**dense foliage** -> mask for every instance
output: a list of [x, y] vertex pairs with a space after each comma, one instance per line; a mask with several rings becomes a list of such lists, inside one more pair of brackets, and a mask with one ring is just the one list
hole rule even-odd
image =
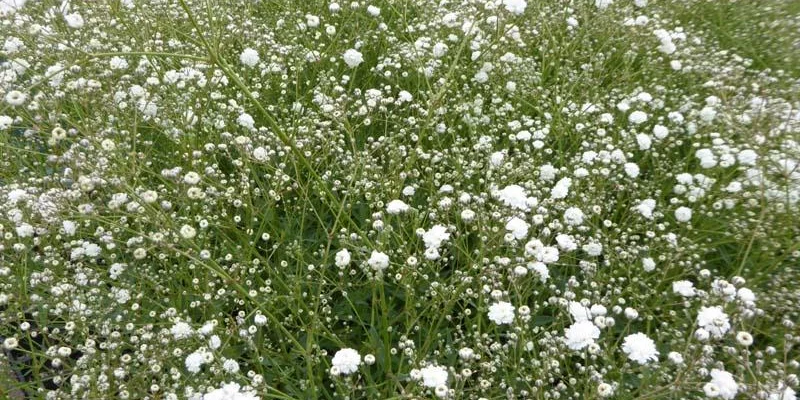
[[98, 0], [94, 1], [0, 0], [0, 396], [52, 399], [147, 399], [244, 400], [279, 398], [627, 399], [696, 398], [791, 400], [798, 388], [800, 291], [800, 6], [796, 1], [614, 0], [375, 0], [338, 3], [320, 0]]

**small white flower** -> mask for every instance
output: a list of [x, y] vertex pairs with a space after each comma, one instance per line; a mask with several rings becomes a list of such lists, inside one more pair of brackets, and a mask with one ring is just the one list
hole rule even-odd
[[180, 229], [180, 235], [185, 239], [191, 239], [195, 237], [196, 235], [196, 229], [193, 227], [189, 225], [183, 225]]
[[254, 67], [259, 63], [260, 59], [259, 53], [255, 49], [247, 48], [242, 51], [239, 58], [241, 63], [249, 67]]
[[445, 241], [449, 240], [450, 234], [445, 226], [438, 224], [426, 231], [422, 234], [422, 238], [424, 243], [427, 248], [439, 249]]
[[720, 306], [713, 306], [711, 307], [701, 307], [697, 317], [697, 324], [709, 333], [715, 338], [720, 338], [729, 331], [731, 327], [728, 316]]
[[372, 251], [371, 255], [367, 262], [370, 267], [374, 270], [378, 271], [382, 271], [389, 267], [389, 257], [386, 253], [376, 251]]
[[512, 217], [506, 224], [506, 228], [516, 239], [521, 240], [527, 238], [529, 228], [529, 224], [523, 220], [517, 217]]
[[680, 280], [682, 281], [677, 281], [672, 283], [673, 292], [680, 295], [684, 297], [693, 297], [696, 293], [692, 282], [684, 280]]
[[503, 4], [506, 10], [514, 14], [519, 15], [523, 14], [527, 6], [527, 2], [524, 0], [503, 0]]
[[84, 25], [84, 20], [80, 14], [76, 13], [64, 14], [64, 19], [69, 27], [75, 29], [81, 29]]
[[356, 68], [364, 61], [362, 53], [357, 50], [353, 49], [349, 49], [344, 52], [343, 59], [349, 68]]
[[682, 206], [675, 210], [674, 214], [677, 221], [682, 222], [687, 222], [691, 220], [692, 214], [692, 209], [685, 207]]
[[248, 129], [253, 129], [255, 126], [255, 121], [251, 115], [247, 113], [241, 113], [237, 119], [237, 123], [241, 126]]
[[656, 265], [655, 261], [651, 258], [647, 257], [642, 259], [642, 263], [644, 271], [649, 272], [653, 271], [655, 269]]
[[12, 106], [19, 106], [23, 104], [26, 100], [26, 95], [18, 90], [12, 90], [7, 93], [5, 97], [5, 101]]
[[238, 372], [240, 368], [239, 364], [234, 360], [232, 359], [226, 359], [223, 363], [223, 367], [222, 367], [225, 372], [232, 374], [234, 374]]
[[753, 337], [750, 333], [741, 331], [743, 332], [738, 332], [736, 336], [736, 339], [739, 344], [743, 346], [750, 346], [753, 342]]
[[572, 226], [577, 226], [582, 224], [584, 219], [584, 213], [579, 208], [571, 207], [565, 210], [563, 218], [565, 223]]
[[343, 268], [350, 264], [351, 258], [350, 252], [346, 249], [342, 249], [336, 253], [335, 258], [335, 265], [340, 268]]
[[595, 5], [598, 9], [602, 10], [605, 9], [613, 3], [613, 0], [595, 0]]
[[[726, 371], [717, 369], [712, 369], [710, 373], [711, 379], [710, 384], [716, 387], [716, 391], [717, 395], [712, 397], [718, 396], [726, 400], [731, 400], [735, 398], [739, 388], [732, 374]], [[708, 394], [706, 387], [708, 384], [704, 387], [704, 391]]]
[[631, 123], [637, 125], [641, 124], [647, 121], [648, 117], [648, 116], [645, 112], [641, 111], [634, 111], [629, 115], [628, 120]]
[[669, 353], [667, 357], [668, 357], [669, 361], [676, 365], [682, 365], [684, 362], [684, 358], [680, 353], [673, 351]]
[[407, 212], [410, 208], [410, 206], [401, 200], [397, 199], [389, 202], [386, 206], [386, 211], [391, 215], [395, 215]]
[[600, 335], [600, 329], [588, 320], [581, 320], [574, 323], [565, 330], [565, 342], [568, 347], [573, 350], [580, 350], [594, 343], [596, 339], [598, 339]]
[[361, 363], [361, 356], [357, 351], [351, 348], [345, 348], [336, 352], [332, 360], [332, 366], [337, 369], [338, 374], [347, 375], [351, 374], [357, 371]]
[[447, 385], [448, 373], [446, 369], [440, 366], [430, 366], [423, 368], [419, 371], [423, 386], [430, 388], [434, 388]]
[[642, 333], [635, 333], [625, 337], [622, 345], [622, 349], [629, 359], [637, 362], [640, 364], [645, 364], [651, 361], [657, 361], [659, 353], [656, 348], [654, 341], [646, 335]]
[[514, 306], [507, 302], [500, 301], [494, 304], [489, 307], [488, 318], [497, 325], [510, 324], [514, 321], [515, 314], [515, 310]]

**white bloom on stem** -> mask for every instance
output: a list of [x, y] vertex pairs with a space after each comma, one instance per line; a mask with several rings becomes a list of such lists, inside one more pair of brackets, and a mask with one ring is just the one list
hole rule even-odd
[[345, 375], [351, 374], [357, 371], [362, 361], [360, 354], [355, 350], [351, 348], [344, 348], [336, 352], [332, 360], [332, 365], [338, 372], [338, 374]]
[[488, 318], [497, 325], [510, 324], [514, 321], [515, 314], [514, 306], [507, 302], [500, 301], [494, 304], [489, 307]]
[[353, 49], [348, 49], [343, 55], [343, 59], [347, 66], [351, 68], [355, 68], [359, 66], [364, 61], [362, 53], [357, 50]]
[[573, 350], [580, 350], [594, 343], [596, 339], [598, 339], [600, 335], [600, 329], [588, 320], [582, 320], [574, 323], [565, 330], [565, 342], [568, 347]]
[[635, 333], [625, 337], [622, 345], [622, 349], [629, 359], [637, 362], [640, 364], [645, 364], [651, 361], [657, 361], [659, 353], [656, 348], [654, 341], [646, 335], [642, 333]]

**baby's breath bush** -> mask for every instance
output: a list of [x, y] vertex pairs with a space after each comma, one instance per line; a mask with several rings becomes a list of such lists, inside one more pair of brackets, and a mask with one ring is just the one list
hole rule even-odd
[[615, 0], [385, 0], [342, 2], [323, 0], [100, 0], [94, 1], [0, 0], [0, 397], [53, 399], [484, 399], [795, 399], [798, 382], [800, 219], [800, 12], [795, 1]]

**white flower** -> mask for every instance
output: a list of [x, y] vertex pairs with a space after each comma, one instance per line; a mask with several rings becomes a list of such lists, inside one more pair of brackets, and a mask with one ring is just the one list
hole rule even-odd
[[488, 318], [497, 325], [510, 324], [514, 321], [515, 314], [515, 310], [514, 306], [507, 302], [500, 301], [494, 304], [489, 307]]
[[704, 394], [709, 398], [714, 398], [719, 397], [720, 393], [719, 387], [713, 383], [709, 382], [710, 383], [706, 383], [703, 387]]
[[580, 350], [594, 343], [596, 339], [598, 339], [600, 335], [600, 329], [588, 320], [581, 320], [574, 323], [565, 330], [565, 342], [568, 347], [573, 350]]
[[265, 315], [261, 314], [256, 314], [254, 317], [254, 323], [258, 326], [265, 326], [268, 321], [267, 317]]
[[10, 117], [5, 115], [0, 115], [0, 130], [4, 130], [6, 129], [12, 125], [14, 120]]
[[648, 116], [645, 112], [641, 111], [634, 111], [629, 115], [628, 120], [629, 122], [633, 124], [638, 125], [647, 121], [648, 117]]
[[381, 11], [381, 9], [375, 6], [371, 5], [367, 7], [367, 11], [370, 16], [377, 17], [380, 15]]
[[9, 14], [15, 12], [23, 7], [28, 0], [0, 0], [0, 15]]
[[351, 348], [345, 348], [336, 352], [332, 360], [332, 366], [338, 370], [339, 374], [348, 375], [357, 371], [359, 366], [361, 363], [361, 356], [357, 351]]
[[783, 386], [786, 384], [780, 383], [777, 391], [769, 394], [768, 400], [797, 400], [796, 393], [791, 387]]
[[758, 154], [754, 151], [749, 149], [741, 150], [737, 155], [737, 159], [740, 164], [747, 166], [754, 166], [758, 158]]
[[556, 236], [556, 240], [558, 247], [567, 252], [577, 250], [578, 246], [574, 239], [570, 236], [565, 234], [559, 234]]
[[388, 214], [395, 215], [406, 212], [410, 209], [409, 205], [401, 200], [397, 199], [389, 202], [386, 206], [386, 210]]
[[570, 313], [574, 321], [578, 322], [581, 321], [590, 320], [592, 315], [591, 309], [586, 307], [579, 302], [575, 301], [571, 301], [568, 306], [568, 310]]
[[447, 385], [448, 373], [446, 369], [440, 366], [430, 366], [423, 368], [419, 371], [422, 382], [425, 387], [434, 388]]
[[687, 222], [691, 220], [692, 214], [692, 209], [682, 206], [675, 210], [674, 214], [677, 221], [682, 222]]
[[695, 290], [692, 282], [684, 280], [673, 282], [672, 286], [673, 292], [680, 295], [684, 297], [692, 297], [696, 295]]
[[257, 65], [260, 61], [260, 57], [258, 53], [255, 49], [247, 48], [242, 51], [239, 58], [241, 63], [249, 67], [253, 67]]
[[19, 340], [14, 337], [8, 337], [3, 340], [3, 348], [7, 350], [11, 350], [15, 349], [18, 345], [18, 341]]
[[731, 329], [728, 316], [720, 306], [715, 306], [711, 307], [701, 307], [697, 317], [697, 325], [710, 333], [714, 338], [720, 338]]
[[449, 48], [445, 43], [439, 42], [434, 45], [432, 50], [434, 58], [440, 58], [444, 56], [447, 52]]
[[64, 19], [69, 27], [75, 29], [81, 29], [84, 25], [84, 20], [80, 14], [76, 13], [64, 14]]
[[521, 15], [525, 10], [527, 6], [527, 2], [524, 0], [503, 0], [503, 5], [505, 6], [506, 10], [512, 13], [517, 15]]
[[753, 337], [750, 333], [742, 331], [743, 332], [738, 332], [736, 336], [736, 339], [739, 344], [743, 346], [750, 346], [753, 342]]
[[351, 260], [351, 256], [349, 251], [347, 249], [343, 249], [339, 251], [338, 251], [335, 256], [335, 264], [336, 266], [341, 268], [345, 267], [350, 264]]
[[192, 327], [187, 323], [181, 321], [177, 321], [172, 327], [170, 331], [174, 338], [178, 340], [183, 339], [190, 337], [194, 333]]
[[556, 184], [551, 190], [551, 198], [556, 199], [561, 199], [566, 198], [569, 193], [570, 188], [572, 183], [572, 179], [566, 177], [559, 180]]
[[185, 360], [185, 366], [188, 371], [192, 373], [198, 373], [204, 364], [208, 362], [208, 353], [201, 349], [188, 355]]
[[512, 217], [506, 224], [506, 228], [515, 238], [519, 240], [524, 239], [528, 236], [529, 224], [523, 220], [517, 217]]
[[409, 92], [405, 90], [403, 90], [398, 93], [398, 100], [397, 98], [398, 103], [402, 103], [411, 102], [413, 99], [413, 95]]
[[668, 357], [669, 361], [676, 365], [680, 365], [684, 363], [684, 358], [680, 353], [673, 351], [669, 353], [667, 357]]
[[657, 361], [659, 353], [656, 348], [654, 341], [646, 335], [642, 333], [635, 333], [625, 337], [622, 345], [622, 349], [629, 359], [637, 362], [640, 364], [645, 364], [651, 361]]
[[126, 59], [123, 58], [118, 56], [112, 57], [109, 63], [109, 65], [112, 70], [122, 70], [128, 68], [129, 65]]
[[648, 219], [652, 219], [654, 210], [657, 202], [653, 199], [645, 199], [636, 206], [635, 208], [644, 218]]
[[603, 382], [598, 385], [598, 387], [597, 391], [599, 396], [605, 398], [612, 396], [614, 394], [614, 390], [613, 386], [607, 383]]
[[23, 104], [26, 100], [26, 95], [18, 90], [12, 90], [7, 93], [5, 97], [5, 101], [12, 106], [18, 106]]
[[528, 202], [527, 192], [521, 186], [515, 185], [510, 185], [497, 192], [497, 198], [506, 205], [519, 210], [526, 211], [530, 209]]
[[627, 163], [625, 164], [624, 165], [624, 170], [627, 175], [631, 178], [636, 178], [638, 177], [640, 173], [640, 169], [638, 165], [634, 163]]
[[430, 248], [437, 249], [441, 247], [442, 243], [449, 239], [450, 235], [447, 231], [447, 229], [445, 226], [437, 224], [427, 231], [423, 232], [422, 238], [426, 248]]
[[653, 271], [655, 269], [656, 265], [655, 261], [651, 258], [647, 257], [642, 259], [642, 264], [644, 271], [649, 272]]
[[389, 257], [386, 253], [376, 251], [372, 251], [371, 255], [367, 262], [369, 266], [373, 269], [377, 271], [381, 271], [386, 269], [389, 265]]
[[460, 215], [463, 221], [465, 222], [469, 222], [473, 221], [476, 215], [477, 214], [473, 211], [469, 209], [466, 209], [462, 211]]
[[699, 116], [702, 121], [706, 123], [711, 123], [715, 118], [717, 113], [716, 111], [713, 107], [707, 106], [700, 110]]
[[267, 160], [268, 158], [268, 150], [263, 147], [257, 147], [252, 151], [252, 155], [255, 160], [262, 162]]
[[637, 134], [636, 137], [637, 142], [639, 149], [639, 150], [646, 151], [644, 150], [649, 150], [652, 144], [652, 140], [649, 135], [645, 134]]
[[613, 0], [595, 0], [595, 5], [598, 9], [602, 10], [605, 9], [613, 3]]
[[667, 137], [669, 133], [669, 129], [662, 125], [658, 124], [654, 126], [652, 131], [654, 136], [659, 140], [663, 139]]
[[317, 16], [309, 14], [305, 15], [306, 21], [306, 25], [311, 28], [315, 28], [319, 26], [320, 22], [320, 18]]
[[538, 274], [541, 282], [544, 283], [549, 279], [549, 270], [546, 264], [539, 262], [535, 262], [528, 265], [532, 270]]
[[364, 61], [362, 53], [357, 50], [353, 49], [348, 49], [343, 55], [343, 59], [347, 65], [351, 68], [355, 68], [361, 64]]
[[251, 115], [247, 113], [241, 113], [237, 119], [237, 123], [241, 126], [248, 129], [253, 129], [255, 126], [255, 121]]
[[238, 372], [240, 368], [239, 364], [234, 360], [232, 359], [226, 359], [223, 363], [223, 370], [228, 373], [234, 374]]
[[569, 207], [564, 213], [563, 217], [564, 221], [567, 225], [576, 226], [582, 224], [584, 217], [584, 213], [579, 208], [573, 207]]
[[744, 287], [737, 290], [737, 296], [741, 301], [746, 302], [755, 302], [756, 298], [756, 297], [752, 290]]
[[241, 391], [241, 386], [237, 383], [232, 382], [221, 385], [223, 386], [204, 395], [203, 394], [202, 400], [260, 400], [260, 397], [256, 395], [254, 391]]
[[191, 239], [195, 237], [196, 235], [196, 229], [189, 225], [183, 225], [180, 229], [180, 235], [185, 239]]
[[732, 374], [723, 370], [716, 369], [712, 369], [710, 373], [711, 379], [710, 384], [716, 386], [718, 392], [718, 396], [726, 400], [734, 399], [738, 391], [738, 386]]

